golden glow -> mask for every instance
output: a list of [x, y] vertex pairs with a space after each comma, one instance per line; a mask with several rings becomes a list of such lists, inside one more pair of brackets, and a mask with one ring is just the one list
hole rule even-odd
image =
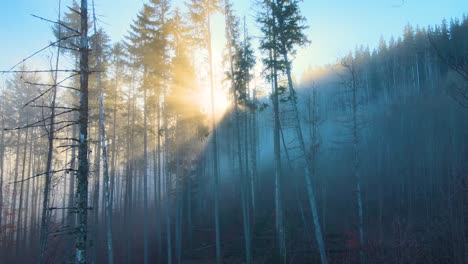
[[[215, 87], [214, 92], [214, 105], [216, 122], [219, 122], [224, 116], [230, 105], [230, 101], [228, 99], [227, 93], [222, 89]], [[199, 100], [200, 105], [205, 113], [211, 118], [211, 95], [209, 86], [202, 90], [203, 91]]]

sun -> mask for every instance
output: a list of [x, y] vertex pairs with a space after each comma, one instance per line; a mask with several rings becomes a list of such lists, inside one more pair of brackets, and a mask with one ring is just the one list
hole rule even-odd
[[[216, 123], [220, 122], [225, 115], [231, 104], [226, 91], [215, 86], [214, 91], [214, 103], [215, 119]], [[205, 90], [204, 88], [199, 101], [202, 109], [207, 115], [211, 117], [212, 106], [210, 89], [208, 86]]]

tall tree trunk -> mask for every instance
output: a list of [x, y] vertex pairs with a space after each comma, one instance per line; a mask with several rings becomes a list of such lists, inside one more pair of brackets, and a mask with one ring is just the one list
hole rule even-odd
[[242, 152], [241, 125], [241, 117], [238, 104], [237, 92], [233, 86], [234, 102], [236, 121], [235, 123], [236, 131], [237, 151], [238, 157], [240, 180], [241, 184], [240, 188], [241, 194], [241, 198], [242, 214], [243, 218], [245, 247], [246, 261], [247, 263], [251, 263], [250, 238], [249, 222], [250, 220], [247, 215], [248, 207], [246, 188], [246, 177], [244, 167], [244, 163], [242, 159]]
[[[271, 70], [272, 77], [273, 77], [272, 85], [274, 120], [274, 147], [275, 181], [275, 202], [276, 230], [279, 253], [284, 262], [286, 259], [286, 249], [284, 225], [283, 200], [282, 181], [281, 151], [280, 146], [280, 131], [281, 127], [279, 109], [279, 97], [278, 76], [277, 69], [278, 55], [276, 49], [272, 49], [269, 55], [270, 59], [273, 63]], [[273, 43], [277, 41], [277, 35], [274, 29], [271, 27], [271, 40]]]
[[356, 190], [358, 210], [359, 232], [359, 236], [360, 246], [359, 250], [360, 258], [361, 263], [365, 263], [364, 246], [363, 216], [361, 184], [361, 177], [359, 171], [360, 162], [359, 155], [358, 144], [359, 146], [359, 130], [357, 122], [357, 86], [356, 77], [353, 68], [352, 70], [352, 97], [353, 129], [353, 140], [354, 162], [354, 171], [356, 183]]
[[318, 246], [322, 264], [328, 264], [328, 259], [326, 254], [325, 245], [322, 233], [318, 212], [315, 192], [312, 181], [312, 170], [310, 162], [306, 155], [305, 145], [301, 127], [299, 113], [297, 107], [297, 101], [291, 75], [291, 68], [286, 47], [284, 41], [282, 41], [282, 49], [283, 57], [285, 62], [288, 85], [293, 108], [295, 117], [294, 119], [297, 137], [298, 138], [303, 158], [306, 165], [304, 168], [305, 172], [305, 176], [306, 184], [309, 200], [310, 205], [313, 216], [313, 220], [314, 224], [316, 241]]
[[[286, 258], [285, 232], [284, 227], [283, 197], [282, 184], [282, 170], [281, 161], [280, 138], [280, 126], [279, 105], [279, 101], [278, 84], [276, 68], [275, 66], [273, 70], [274, 81], [273, 82], [273, 98], [274, 120], [274, 143], [275, 185], [275, 193], [276, 221], [276, 225], [278, 243], [278, 247], [280, 255], [284, 262]], [[274, 57], [274, 61], [276, 61], [276, 54]]]
[[126, 241], [127, 263], [132, 263], [132, 243], [133, 239], [132, 234], [133, 223], [131, 218], [133, 211], [133, 201], [134, 197], [133, 192], [134, 166], [134, 147], [133, 149], [134, 142], [135, 120], [135, 108], [133, 107], [135, 103], [135, 97], [134, 78], [132, 77], [130, 93], [130, 96], [128, 100], [127, 109], [128, 114], [127, 117], [127, 137], [126, 142], [127, 144], [126, 149], [127, 162], [126, 167], [125, 202], [124, 221], [126, 233]]
[[[183, 201], [182, 197], [183, 193], [182, 180], [183, 176], [182, 174], [184, 170], [183, 167], [183, 163], [181, 159], [181, 156], [184, 152], [181, 145], [177, 146], [176, 161], [176, 173], [175, 208], [175, 243], [177, 263], [180, 264], [182, 263], [182, 213]], [[179, 142], [185, 142], [181, 135], [181, 131], [183, 128], [180, 119], [179, 119], [176, 125], [176, 140]]]
[[[247, 113], [242, 120], [239, 105], [239, 101], [237, 89], [245, 89], [248, 87], [236, 87], [234, 79], [234, 60], [233, 62], [234, 44], [232, 38], [231, 33], [233, 25], [230, 23], [233, 21], [226, 20], [226, 30], [228, 37], [228, 48], [230, 56], [229, 59], [230, 64], [231, 90], [234, 100], [235, 122], [235, 132], [237, 147], [237, 158], [239, 166], [240, 185], [241, 197], [241, 204], [243, 221], [244, 235], [244, 242], [246, 259], [246, 263], [252, 263], [251, 248], [251, 239], [250, 222], [248, 196], [249, 190], [248, 186], [249, 182], [248, 171], [248, 161], [247, 122]], [[246, 127], [244, 127], [245, 139], [244, 143], [245, 151], [245, 171], [244, 168], [244, 162], [242, 159], [242, 146], [241, 123], [242, 121]], [[226, 8], [226, 13], [228, 13], [228, 8], [229, 4], [227, 0], [225, 4]]]
[[161, 126], [161, 113], [160, 92], [158, 91], [156, 95], [156, 106], [157, 112], [156, 129], [157, 143], [156, 148], [154, 169], [155, 177], [154, 182], [155, 180], [155, 210], [156, 228], [158, 248], [158, 262], [162, 261], [161, 260], [162, 252], [162, 222], [163, 222], [161, 206], [162, 193], [163, 189], [161, 175], [161, 132], [160, 134]]
[[[108, 160], [107, 153], [106, 136], [105, 123], [104, 102], [104, 98], [102, 84], [102, 78], [101, 71], [103, 71], [102, 66], [102, 58], [103, 50], [100, 50], [100, 54], [98, 54], [97, 59], [97, 66], [98, 70], [97, 77], [97, 81], [99, 97], [99, 118], [100, 134], [102, 154], [103, 164], [103, 180], [105, 201], [104, 202], [105, 209], [106, 231], [107, 244], [108, 262], [110, 264], [114, 264], [113, 249], [112, 222], [112, 211], [110, 195], [109, 184], [109, 177]], [[98, 32], [96, 22], [96, 16], [94, 0], [93, 1], [93, 18], [94, 32]], [[100, 153], [95, 153], [98, 155]], [[99, 174], [96, 176], [99, 177]], [[145, 105], [146, 107], [146, 100]], [[115, 130], [114, 135], [115, 137]]]
[[94, 178], [94, 189], [92, 193], [92, 198], [93, 206], [92, 204], [93, 220], [93, 226], [91, 242], [92, 247], [91, 258], [92, 263], [96, 264], [97, 260], [97, 254], [99, 250], [100, 245], [101, 245], [100, 241], [99, 232], [99, 210], [100, 188], [101, 184], [100, 183], [100, 166], [101, 144], [100, 146], [101, 136], [102, 136], [100, 132], [99, 126], [94, 128], [94, 132], [98, 142], [95, 146], [94, 157], [94, 172], [93, 170]]
[[187, 180], [187, 231], [188, 235], [189, 251], [191, 254], [193, 247], [193, 235], [192, 216], [192, 170], [189, 172], [191, 173]]
[[[62, 194], [62, 199], [61, 197], [62, 202], [61, 206], [62, 210], [61, 225], [64, 226], [66, 225], [66, 212], [65, 208], [67, 207], [67, 198], [66, 196], [68, 183], [67, 178], [67, 173], [65, 170], [63, 173], [62, 179], [63, 177], [63, 184], [61, 192]], [[64, 157], [65, 166], [68, 166], [67, 161], [68, 163], [69, 149], [66, 149], [65, 152], [65, 159]], [[68, 129], [65, 133], [67, 139], [68, 137], [69, 139], [69, 133]]]
[[[143, 88], [144, 92], [144, 103], [143, 101], [144, 107], [144, 141], [143, 145], [144, 149], [143, 178], [143, 191], [144, 215], [143, 219], [144, 253], [144, 264], [148, 264], [148, 224], [148, 184], [148, 168], [147, 133], [147, 118], [148, 113], [147, 106], [147, 87], [146, 89], [147, 84], [145, 83]], [[144, 76], [146, 79], [146, 70]]]
[[118, 76], [116, 76], [115, 85], [115, 89], [113, 101], [113, 111], [112, 116], [113, 114], [112, 120], [113, 118], [112, 125], [112, 137], [111, 141], [112, 143], [111, 156], [112, 158], [111, 162], [110, 185], [110, 205], [111, 211], [112, 211], [114, 200], [115, 185], [115, 181], [117, 166], [116, 161], [117, 163], [116, 154], [116, 148], [117, 144], [116, 140], [116, 134], [117, 112], [117, 107], [118, 89], [119, 81]]
[[[0, 227], [3, 227], [3, 211], [4, 195], [3, 197], [4, 189], [4, 174], [5, 166], [4, 168], [5, 150], [6, 146], [5, 145], [5, 125], [4, 104], [5, 98], [3, 95], [2, 100], [1, 109], [0, 109], [2, 117], [2, 128], [0, 140]], [[1, 237], [0, 235], [0, 239], [3, 239], [2, 235]]]
[[214, 189], [214, 207], [215, 229], [216, 258], [216, 263], [219, 264], [221, 263], [221, 250], [219, 218], [219, 178], [218, 157], [217, 134], [216, 122], [215, 103], [215, 96], [213, 74], [212, 50], [211, 35], [211, 20], [209, 14], [207, 18], [208, 40], [209, 66], [210, 70], [210, 86], [212, 125], [213, 135], [212, 139], [213, 157]]
[[80, 101], [79, 126], [79, 139], [78, 162], [77, 189], [77, 194], [76, 198], [78, 218], [78, 228], [76, 238], [76, 264], [86, 264], [87, 255], [87, 249], [86, 249], [88, 226], [88, 222], [87, 218], [88, 214], [88, 174], [89, 170], [88, 165], [88, 76], [89, 72], [88, 57], [88, 0], [81, 0], [81, 23], [80, 56]]
[[[30, 227], [28, 230], [28, 223], [30, 207], [29, 208], [30, 190], [31, 180], [28, 180], [26, 184], [26, 193], [25, 204], [24, 209], [25, 207], [25, 213], [23, 227], [23, 235], [21, 240], [22, 242], [22, 248], [25, 248], [30, 245], [28, 245], [27, 233], [31, 231]], [[31, 134], [31, 143], [29, 149], [28, 171], [27, 173], [28, 177], [31, 177], [31, 168], [34, 166], [33, 163], [34, 158], [33, 151], [36, 143], [37, 142], [33, 141], [35, 136], [35, 130], [33, 127]]]
[[[70, 165], [71, 173], [68, 174], [69, 179], [68, 200], [68, 204], [67, 225], [72, 231], [75, 227], [76, 222], [75, 205], [75, 187], [76, 153], [76, 147], [73, 147], [71, 151], [72, 151], [70, 161]], [[73, 241], [71, 237], [67, 237], [67, 245], [66, 249], [67, 259], [69, 259], [69, 262], [72, 262]], [[77, 138], [77, 126], [72, 126], [72, 138], [75, 139]], [[73, 120], [76, 120], [76, 114], [75, 112]]]
[[257, 141], [257, 111], [256, 107], [257, 107], [256, 89], [254, 86], [253, 91], [253, 102], [254, 106], [251, 112], [250, 125], [250, 132], [249, 130], [251, 141], [251, 148], [252, 170], [252, 176], [251, 174], [252, 179], [251, 183], [252, 193], [252, 201], [254, 220], [255, 222], [256, 209], [257, 197], [256, 199], [257, 193], [257, 180], [258, 176], [257, 169], [257, 146], [258, 148]]
[[[29, 236], [29, 240], [32, 245], [36, 242], [37, 236], [36, 231], [37, 233], [37, 224], [38, 216], [37, 218], [38, 204], [38, 188], [39, 190], [38, 183], [39, 179], [40, 178], [36, 177], [32, 179], [32, 196], [31, 215], [30, 219], [31, 225], [31, 230]], [[34, 171], [33, 169], [34, 174], [37, 174], [40, 170], [40, 166], [41, 156], [40, 154], [35, 157], [34, 163]], [[40, 153], [42, 151], [42, 147], [40, 145], [37, 153]]]
[[103, 170], [103, 174], [105, 202], [106, 229], [107, 245], [108, 259], [108, 263], [110, 264], [114, 263], [113, 250], [112, 220], [112, 211], [110, 195], [109, 180], [108, 158], [107, 155], [106, 135], [105, 126], [105, 118], [104, 111], [103, 94], [101, 82], [101, 75], [102, 74], [98, 73], [99, 100], [100, 114], [100, 119], [101, 141], [102, 148]]
[[[14, 174], [14, 178], [12, 194], [11, 199], [11, 215], [9, 221], [12, 227], [15, 225], [15, 221], [16, 201], [18, 184], [19, 166], [20, 152], [20, 148], [21, 130], [18, 130], [17, 134], [16, 147], [16, 153]], [[13, 239], [14, 229], [11, 229], [9, 233], [9, 240], [11, 244], [9, 245], [13, 245]], [[21, 115], [20, 113], [18, 120], [18, 126], [20, 123]], [[12, 252], [7, 252], [8, 255]]]
[[[43, 196], [42, 207], [41, 221], [40, 238], [40, 252], [39, 263], [45, 263], [45, 252], [47, 247], [48, 225], [49, 209], [48, 211], [49, 203], [49, 199], [51, 184], [51, 180], [53, 173], [53, 153], [54, 149], [55, 127], [55, 112], [57, 93], [58, 72], [58, 68], [60, 60], [60, 45], [56, 45], [58, 46], [55, 64], [55, 72], [53, 77], [54, 85], [52, 88], [52, 93], [51, 111], [50, 122], [48, 130], [48, 150], [45, 177], [44, 181], [45, 181]], [[58, 32], [58, 39], [61, 39], [61, 25], [60, 27], [61, 19], [61, 1], [59, 1], [59, 14], [58, 19], [59, 27]]]
[[166, 212], [166, 223], [167, 257], [167, 263], [172, 264], [172, 243], [171, 238], [172, 240], [171, 227], [171, 214], [170, 216], [171, 210], [170, 211], [171, 203], [170, 195], [171, 191], [171, 180], [169, 166], [169, 146], [168, 127], [167, 104], [164, 113], [164, 131], [165, 136], [164, 153], [164, 162], [165, 182], [165, 186], [166, 206], [165, 204]]
[[26, 162], [28, 145], [29, 128], [26, 128], [25, 135], [26, 133], [25, 138], [23, 151], [22, 172], [20, 187], [20, 195], [19, 200], [18, 215], [16, 227], [17, 227], [16, 232], [16, 256], [18, 260], [20, 256], [20, 248], [22, 244], [21, 237], [21, 232], [24, 231], [21, 227], [23, 204], [24, 187], [25, 175]]

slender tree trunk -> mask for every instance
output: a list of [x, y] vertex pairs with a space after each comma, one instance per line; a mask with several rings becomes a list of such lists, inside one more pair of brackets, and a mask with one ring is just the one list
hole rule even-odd
[[133, 236], [132, 238], [133, 219], [131, 218], [133, 211], [133, 204], [134, 196], [133, 192], [134, 170], [134, 160], [135, 158], [133, 145], [134, 147], [135, 127], [135, 94], [134, 79], [132, 76], [131, 87], [130, 91], [131, 97], [128, 101], [127, 108], [128, 113], [127, 118], [127, 149], [126, 153], [127, 157], [126, 187], [125, 202], [125, 209], [124, 213], [125, 219], [126, 241], [127, 263], [132, 263], [133, 259], [132, 248]]
[[[13, 186], [11, 201], [11, 214], [10, 219], [9, 221], [12, 227], [15, 225], [15, 217], [17, 194], [18, 183], [19, 167], [20, 152], [20, 148], [21, 130], [18, 130], [17, 134], [16, 147], [15, 169]], [[9, 245], [13, 245], [13, 239], [14, 229], [11, 229], [9, 233], [9, 241], [12, 243]], [[18, 126], [20, 123], [21, 115], [20, 113], [18, 121]], [[9, 254], [12, 252], [6, 252]]]
[[252, 110], [251, 114], [250, 123], [250, 128], [251, 148], [252, 170], [252, 178], [251, 182], [252, 194], [252, 201], [254, 220], [255, 221], [257, 197], [257, 177], [258, 179], [257, 170], [257, 114], [256, 103], [257, 105], [256, 93], [256, 89], [254, 86], [253, 91], [253, 102], [255, 105]]
[[[176, 156], [176, 173], [175, 210], [175, 243], [177, 263], [180, 264], [182, 263], [182, 206], [183, 206], [182, 202], [183, 186], [182, 188], [183, 168], [183, 163], [181, 160], [181, 156], [183, 152], [182, 146], [178, 146]], [[181, 129], [183, 129], [180, 118], [176, 125], [176, 140], [180, 142], [185, 142], [181, 135]]]
[[87, 255], [87, 249], [86, 249], [88, 226], [88, 222], [87, 218], [88, 214], [88, 174], [89, 170], [88, 165], [88, 76], [89, 72], [88, 57], [88, 0], [81, 0], [81, 23], [80, 56], [80, 102], [79, 125], [79, 139], [78, 162], [77, 189], [77, 194], [76, 198], [78, 217], [78, 227], [76, 239], [76, 264], [86, 264]]
[[95, 146], [94, 157], [94, 188], [92, 196], [93, 206], [92, 210], [93, 214], [93, 226], [91, 242], [92, 247], [91, 258], [92, 263], [97, 263], [97, 254], [99, 250], [100, 245], [101, 245], [100, 241], [99, 232], [99, 213], [100, 185], [101, 187], [100, 180], [100, 166], [101, 144], [100, 146], [101, 139], [101, 135], [99, 127], [94, 127], [94, 132], [98, 142]]
[[172, 240], [171, 227], [171, 217], [170, 213], [171, 203], [170, 195], [171, 191], [171, 180], [169, 166], [169, 145], [168, 128], [168, 124], [167, 107], [164, 112], [164, 128], [165, 132], [164, 157], [164, 161], [165, 183], [165, 190], [166, 202], [165, 206], [166, 210], [166, 228], [167, 250], [167, 263], [172, 264], [172, 243], [171, 238]]
[[[143, 101], [144, 107], [144, 147], [143, 145], [144, 150], [143, 177], [143, 192], [144, 198], [143, 196], [144, 210], [143, 224], [144, 248], [144, 264], [148, 264], [148, 225], [148, 170], [147, 135], [147, 90], [145, 83], [143, 88], [144, 92], [144, 103]], [[146, 70], [145, 72], [145, 78], [146, 76]]]
[[[100, 54], [98, 54], [97, 59], [97, 64], [98, 70], [97, 77], [97, 81], [99, 96], [99, 117], [100, 135], [102, 151], [103, 167], [103, 180], [105, 201], [105, 209], [106, 231], [107, 244], [108, 262], [110, 264], [114, 263], [113, 247], [112, 226], [112, 213], [111, 200], [109, 186], [109, 177], [108, 160], [107, 153], [106, 136], [105, 123], [104, 102], [104, 98], [102, 84], [102, 80], [101, 71], [103, 71], [102, 66], [102, 58], [103, 50], [100, 50]], [[97, 32], [96, 19], [95, 5], [93, 0], [93, 19], [94, 31]], [[98, 155], [100, 153], [95, 153]], [[99, 174], [96, 175], [99, 177]], [[146, 100], [145, 105], [146, 107]], [[115, 130], [114, 135], [115, 137]], [[114, 125], [115, 128], [115, 122]]]
[[[193, 248], [193, 235], [192, 216], [192, 179], [191, 174], [187, 181], [187, 228], [189, 248], [189, 252], [191, 253]], [[192, 173], [192, 171], [189, 172]]]
[[22, 172], [20, 187], [20, 193], [19, 202], [18, 215], [16, 227], [16, 256], [18, 260], [20, 256], [20, 248], [22, 244], [21, 237], [21, 232], [23, 231], [21, 222], [22, 220], [23, 201], [24, 189], [25, 173], [26, 163], [28, 144], [29, 128], [26, 128], [25, 135], [26, 133], [25, 138], [23, 151]]
[[[68, 183], [67, 180], [67, 173], [65, 170], [63, 173], [63, 184], [61, 192], [62, 196], [61, 200], [62, 204], [61, 205], [62, 209], [61, 211], [62, 215], [61, 220], [61, 225], [64, 226], [66, 225], [66, 212], [65, 208], [67, 207], [67, 194], [66, 196]], [[68, 166], [67, 161], [68, 163], [69, 149], [66, 149], [65, 152], [65, 159], [64, 157], [65, 166]], [[68, 137], [69, 139], [69, 133], [68, 129], [65, 133], [67, 139]]]
[[[279, 105], [278, 82], [277, 78], [276, 67], [274, 67], [273, 72], [274, 79], [273, 84], [273, 98], [274, 120], [274, 143], [275, 177], [275, 195], [276, 219], [278, 242], [278, 247], [281, 259], [282, 258], [284, 262], [286, 258], [285, 238], [284, 223], [283, 203], [282, 178], [281, 153], [280, 146], [280, 128]], [[273, 59], [276, 61], [276, 58]]]
[[361, 263], [365, 263], [364, 244], [363, 218], [362, 198], [361, 185], [361, 177], [359, 171], [360, 162], [359, 155], [358, 144], [359, 146], [359, 130], [357, 122], [357, 86], [355, 73], [353, 71], [352, 76], [352, 96], [353, 126], [353, 131], [354, 165], [354, 171], [356, 182], [356, 190], [358, 209], [359, 232], [360, 250], [359, 248], [360, 259]]
[[156, 228], [155, 232], [156, 236], [157, 252], [157, 259], [159, 263], [160, 261], [160, 257], [161, 253], [160, 249], [161, 237], [160, 222], [159, 215], [160, 217], [159, 206], [159, 192], [158, 179], [157, 174], [158, 176], [157, 165], [157, 153], [156, 155], [157, 149], [156, 138], [154, 138], [155, 144], [154, 143], [155, 148], [152, 152], [153, 160], [153, 182], [154, 198], [155, 228]]
[[237, 149], [239, 168], [241, 187], [240, 185], [241, 196], [242, 214], [243, 218], [244, 230], [244, 237], [246, 260], [247, 263], [251, 263], [250, 238], [249, 224], [248, 224], [250, 220], [247, 215], [248, 207], [247, 197], [246, 190], [246, 177], [244, 167], [244, 163], [242, 159], [242, 144], [240, 122], [241, 124], [241, 118], [239, 109], [238, 104], [237, 92], [235, 91], [235, 87], [233, 87], [234, 101], [236, 120], [235, 124], [236, 128]]
[[126, 154], [127, 158], [126, 163], [126, 177], [125, 186], [126, 190], [125, 193], [124, 222], [126, 233], [126, 241], [127, 263], [131, 263], [131, 258], [130, 239], [131, 235], [130, 230], [130, 217], [132, 190], [132, 179], [131, 175], [132, 171], [132, 167], [131, 162], [132, 164], [130, 148], [131, 144], [131, 120], [130, 116], [131, 112], [131, 99], [129, 99], [127, 108], [128, 112], [127, 119], [127, 128], [128, 126], [127, 135]]
[[[286, 260], [286, 249], [284, 225], [284, 220], [282, 190], [282, 175], [281, 160], [280, 137], [280, 127], [281, 129], [279, 111], [279, 97], [278, 82], [277, 65], [278, 57], [276, 49], [272, 49], [269, 55], [273, 65], [271, 70], [272, 78], [273, 109], [274, 111], [274, 147], [275, 181], [275, 188], [276, 230], [279, 253], [284, 263]], [[277, 37], [275, 30], [271, 27], [271, 41], [276, 43]]]
[[[28, 232], [31, 232], [31, 227], [28, 228], [28, 223], [30, 207], [29, 208], [30, 190], [30, 186], [31, 180], [28, 180], [26, 184], [26, 193], [25, 204], [24, 209], [25, 207], [25, 213], [23, 227], [23, 235], [21, 240], [23, 245], [22, 248], [25, 248], [30, 245], [28, 243], [27, 236]], [[32, 131], [33, 130], [31, 134], [31, 143], [29, 149], [29, 153], [28, 170], [27, 174], [29, 178], [31, 175], [31, 167], [34, 167], [33, 162], [33, 161], [35, 157], [33, 154], [33, 150], [35, 146], [36, 142], [34, 141], [35, 133], [34, 134], [35, 130], [33, 127]], [[26, 261], [28, 261], [27, 258]]]
[[[70, 167], [71, 171], [68, 175], [69, 179], [68, 200], [68, 204], [67, 225], [70, 230], [74, 230], [76, 222], [75, 205], [75, 175], [76, 165], [75, 167], [76, 161], [76, 149], [74, 146], [71, 151], [72, 151], [70, 161]], [[69, 262], [72, 262], [72, 256], [73, 242], [72, 238], [68, 237], [67, 240], [67, 248], [66, 246], [67, 253], [67, 257], [69, 260]], [[72, 130], [72, 138], [75, 139], [77, 138], [77, 127], [73, 125]], [[76, 114], [75, 112], [73, 120], [76, 120]]]
[[[49, 208], [49, 203], [51, 183], [53, 172], [53, 155], [54, 149], [55, 127], [55, 110], [57, 94], [57, 90], [58, 68], [60, 60], [60, 45], [58, 45], [56, 58], [55, 65], [56, 70], [53, 77], [54, 85], [52, 91], [51, 114], [50, 118], [50, 122], [48, 130], [48, 150], [45, 177], [44, 181], [45, 181], [43, 196], [42, 207], [41, 223], [40, 236], [40, 252], [39, 263], [45, 263], [45, 254], [47, 246], [48, 227], [49, 213], [48, 206]], [[62, 38], [61, 37], [61, 1], [59, 1], [59, 13], [58, 20], [59, 26], [58, 39]]]
[[107, 155], [106, 135], [105, 126], [105, 121], [102, 85], [101, 84], [101, 76], [99, 72], [98, 75], [99, 98], [100, 116], [101, 143], [102, 147], [103, 169], [103, 174], [105, 202], [106, 232], [107, 243], [108, 263], [110, 264], [114, 263], [113, 250], [112, 220], [112, 212], [110, 195], [109, 180], [108, 158]]
[[217, 134], [216, 122], [215, 103], [215, 96], [213, 76], [212, 48], [211, 39], [211, 20], [209, 15], [207, 18], [208, 40], [209, 65], [210, 69], [210, 81], [211, 103], [211, 112], [213, 136], [212, 139], [213, 156], [214, 190], [214, 209], [215, 227], [216, 259], [216, 263], [219, 264], [221, 263], [221, 246], [220, 237], [219, 214], [219, 178], [218, 157]]
[[[249, 160], [249, 153], [250, 155], [249, 147], [251, 143], [249, 135], [250, 130], [249, 115], [250, 111], [247, 106], [247, 112], [246, 110], [243, 116], [244, 144], [245, 152], [244, 150], [246, 168], [245, 169], [245, 180], [246, 190], [248, 195], [246, 196], [247, 200], [247, 217], [248, 221], [247, 223], [249, 232], [248, 234], [250, 238], [251, 223], [250, 225], [251, 213], [251, 207], [253, 212], [255, 211], [255, 199], [253, 186], [253, 178], [251, 172]], [[250, 93], [249, 80], [245, 80], [243, 89], [244, 89], [246, 97], [246, 104], [250, 99]], [[245, 45], [247, 43], [247, 35], [246, 20], [244, 16], [243, 41]], [[246, 69], [246, 77], [250, 74], [248, 69]], [[246, 54], [246, 45], [244, 46], [244, 54]]]
[[[0, 227], [3, 227], [3, 211], [4, 195], [3, 197], [4, 189], [4, 174], [5, 166], [4, 168], [5, 150], [6, 146], [5, 145], [5, 125], [4, 104], [5, 98], [3, 95], [2, 99], [2, 103], [0, 111], [1, 111], [2, 119], [2, 128], [0, 140]], [[3, 239], [3, 233], [0, 237], [0, 239]]]
[[318, 212], [315, 192], [312, 181], [313, 176], [311, 172], [310, 162], [306, 155], [305, 145], [301, 127], [299, 115], [297, 107], [297, 100], [295, 96], [295, 92], [291, 75], [291, 68], [287, 52], [284, 41], [282, 41], [282, 52], [286, 67], [286, 72], [288, 81], [288, 85], [294, 111], [295, 119], [295, 123], [296, 131], [302, 153], [303, 158], [307, 166], [304, 167], [305, 173], [306, 185], [308, 193], [310, 206], [312, 211], [315, 230], [315, 234], [316, 240], [318, 246], [322, 264], [328, 264], [328, 259], [326, 254], [325, 245], [322, 233]]
[[161, 111], [160, 92], [158, 91], [156, 96], [157, 98], [156, 102], [157, 114], [157, 118], [156, 123], [157, 127], [156, 132], [157, 139], [156, 154], [156, 164], [157, 168], [155, 168], [155, 183], [157, 183], [155, 190], [155, 205], [156, 209], [155, 211], [157, 215], [155, 216], [157, 224], [156, 225], [157, 230], [158, 252], [158, 262], [162, 261], [161, 260], [162, 252], [162, 224], [163, 220], [162, 215], [162, 208], [161, 204], [163, 188], [162, 184], [161, 165], [161, 132], [160, 134], [161, 128]]
[[[229, 59], [230, 64], [231, 86], [231, 90], [234, 100], [235, 122], [235, 131], [237, 147], [237, 156], [239, 167], [241, 202], [243, 222], [244, 232], [244, 242], [246, 259], [246, 263], [251, 263], [252, 261], [251, 251], [250, 222], [248, 197], [249, 190], [248, 185], [249, 181], [248, 174], [248, 165], [247, 126], [245, 128], [245, 140], [244, 144], [245, 150], [245, 163], [246, 167], [244, 171], [244, 162], [242, 159], [242, 147], [241, 124], [242, 121], [247, 121], [247, 115], [242, 120], [239, 108], [239, 101], [237, 93], [237, 89], [242, 87], [236, 87], [234, 80], [234, 69], [233, 52], [234, 44], [232, 40], [231, 31], [230, 27], [234, 26], [228, 21], [226, 21], [228, 40], [228, 48], [230, 56]], [[226, 0], [226, 11], [229, 3]], [[245, 126], [247, 122], [244, 123]]]
[[416, 77], [417, 91], [420, 92], [421, 87], [420, 82], [420, 78], [419, 61], [419, 57], [416, 51]]
[[[47, 161], [45, 177], [44, 196], [42, 202], [41, 228], [40, 237], [40, 242], [41, 248], [39, 260], [39, 263], [44, 263], [45, 253], [47, 247], [48, 225], [49, 209], [48, 211], [49, 203], [49, 199], [53, 170], [52, 166], [52, 162], [54, 150], [55, 124], [55, 103], [57, 96], [57, 70], [54, 77], [54, 83], [51, 107], [51, 111], [50, 123], [48, 131], [48, 140]], [[60, 54], [60, 50], [59, 48], [55, 65], [56, 70], [59, 64]], [[61, 34], [61, 30], [59, 27], [59, 39]], [[59, 22], [60, 20], [60, 14], [59, 16]]]
[[[34, 245], [36, 241], [35, 240], [37, 237], [37, 225], [38, 197], [38, 190], [37, 183], [39, 179], [36, 177], [32, 179], [32, 196], [31, 215], [30, 219], [31, 225], [31, 230], [29, 236], [29, 240], [31, 245]], [[34, 174], [37, 174], [39, 170], [40, 166], [40, 156], [42, 155], [38, 155], [35, 157], [34, 164], [34, 171], [33, 169]], [[39, 153], [42, 149], [40, 146], [37, 153]]]
[[[119, 80], [118, 82], [118, 77], [116, 76], [115, 86], [115, 90], [113, 104], [113, 111], [112, 138], [112, 148], [111, 153], [112, 151], [111, 157], [112, 155], [111, 166], [112, 166], [110, 176], [110, 207], [112, 211], [114, 201], [115, 183], [115, 178], [117, 167], [116, 150], [117, 144], [116, 140], [116, 135], [117, 113], [117, 106], [118, 90]], [[115, 71], [118, 72], [120, 71]]]

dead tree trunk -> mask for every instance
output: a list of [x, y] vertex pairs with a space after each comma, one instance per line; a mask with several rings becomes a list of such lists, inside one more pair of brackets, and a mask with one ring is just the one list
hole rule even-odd
[[[54, 85], [52, 88], [52, 92], [51, 113], [50, 122], [48, 130], [48, 149], [46, 169], [45, 176], [45, 182], [43, 195], [42, 208], [41, 222], [40, 237], [40, 254], [39, 263], [44, 263], [45, 253], [47, 247], [48, 225], [49, 209], [48, 211], [49, 203], [49, 199], [51, 184], [53, 160], [54, 143], [55, 133], [55, 112], [57, 93], [58, 72], [58, 68], [60, 57], [60, 45], [58, 45], [56, 58], [55, 65], [56, 70], [53, 77]], [[58, 39], [62, 38], [61, 37], [61, 28], [60, 24], [61, 18], [60, 14], [61, 10], [61, 3], [59, 0], [59, 15], [58, 20], [59, 28]]]
[[3, 205], [4, 199], [3, 195], [4, 189], [3, 191], [4, 181], [4, 164], [5, 144], [5, 124], [4, 105], [5, 98], [3, 95], [2, 99], [2, 103], [0, 111], [1, 111], [2, 117], [2, 128], [0, 142], [0, 227], [2, 227], [3, 223]]
[[88, 0], [81, 0], [81, 12], [80, 10], [81, 22], [80, 54], [80, 92], [79, 127], [79, 140], [78, 159], [77, 190], [76, 201], [78, 217], [78, 228], [76, 238], [76, 264], [86, 264], [87, 255], [86, 247], [88, 227], [88, 174], [89, 170], [88, 163], [88, 76], [89, 72], [88, 55], [89, 52], [88, 47]]
[[[105, 127], [104, 98], [103, 95], [101, 72], [102, 70], [102, 57], [103, 51], [101, 45], [97, 59], [97, 66], [98, 70], [97, 77], [98, 88], [99, 98], [99, 119], [100, 133], [101, 145], [103, 164], [103, 175], [104, 195], [105, 199], [104, 203], [105, 209], [106, 231], [107, 244], [108, 262], [110, 264], [114, 264], [113, 251], [112, 228], [112, 217], [111, 215], [112, 211], [110, 198], [109, 181], [108, 156], [107, 158], [106, 132]], [[96, 19], [95, 5], [93, 0], [93, 19], [94, 31], [97, 32]], [[100, 155], [97, 152], [96, 155]], [[100, 197], [96, 197], [97, 200]], [[99, 174], [96, 176], [99, 177]]]

